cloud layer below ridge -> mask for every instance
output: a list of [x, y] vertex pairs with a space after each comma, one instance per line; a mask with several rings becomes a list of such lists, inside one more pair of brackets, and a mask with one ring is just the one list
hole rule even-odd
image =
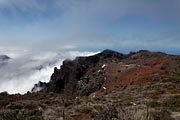
[[31, 90], [35, 83], [39, 82], [37, 81], [48, 82], [50, 79], [50, 77], [52, 74], [55, 66], [59, 68], [62, 63], [63, 60], [68, 58], [69, 59], [73, 59], [77, 56], [83, 56], [95, 54], [96, 53], [90, 52], [70, 51], [64, 51], [60, 53], [52, 52], [45, 52], [33, 53], [27, 52], [24, 54], [20, 56], [12, 54], [16, 57], [7, 61], [5, 65], [1, 66], [0, 67], [0, 77], [1, 75], [0, 83], [1, 81], [0, 88], [0, 92], [6, 91], [9, 93], [26, 93], [26, 92]]

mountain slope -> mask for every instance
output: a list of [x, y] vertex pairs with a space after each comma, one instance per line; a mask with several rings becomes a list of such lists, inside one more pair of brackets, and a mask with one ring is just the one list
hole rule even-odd
[[[44, 83], [40, 82], [35, 85], [34, 91], [35, 93], [28, 93], [24, 95], [9, 95], [6, 93], [0, 93], [0, 119], [5, 120], [11, 119], [16, 120], [16, 119], [59, 120], [64, 120], [62, 119], [71, 120], [180, 120], [180, 55], [170, 55], [159, 52], [152, 52], [144, 50], [127, 54], [123, 54], [110, 50], [106, 50], [96, 55], [87, 57], [78, 57], [74, 60], [65, 60], [60, 68], [55, 67], [49, 83]], [[37, 90], [41, 90], [40, 92], [36, 92]]]
[[164, 53], [157, 52], [141, 51], [133, 53], [126, 55], [110, 50], [106, 50], [94, 56], [86, 57], [78, 57], [74, 60], [68, 60], [64, 61], [60, 69], [55, 68], [50, 81], [47, 85], [43, 91], [46, 92], [52, 92], [61, 93], [62, 91], [67, 92], [72, 95], [89, 95], [94, 92], [98, 92], [100, 95], [103, 91], [103, 88], [106, 89], [106, 92], [110, 92], [116, 90], [122, 90], [134, 86], [143, 86], [147, 84], [150, 84], [156, 81], [159, 82], [164, 80], [166, 78], [163, 76], [169, 76], [177, 72], [180, 68], [180, 57], [178, 56], [168, 55]]

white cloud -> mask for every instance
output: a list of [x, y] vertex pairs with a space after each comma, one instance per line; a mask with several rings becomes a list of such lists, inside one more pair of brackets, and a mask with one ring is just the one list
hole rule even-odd
[[[0, 82], [1, 82], [0, 87], [0, 92], [4, 91], [8, 91], [10, 93], [25, 93], [30, 90], [34, 85], [36, 83], [39, 81], [48, 82], [50, 79], [50, 77], [52, 74], [55, 66], [59, 68], [62, 63], [63, 60], [67, 58], [69, 59], [73, 59], [77, 56], [92, 55], [97, 53], [91, 52], [69, 51], [65, 50], [63, 51], [64, 50], [57, 52], [47, 52], [43, 51], [39, 52], [35, 52], [29, 51], [24, 54], [23, 54], [20, 56], [16, 57], [10, 61], [6, 65], [2, 66], [0, 66], [0, 77], [1, 75]], [[9, 51], [7, 52], [13, 54], [13, 51]]]
[[23, 48], [19, 48], [11, 46], [0, 46], [0, 55], [8, 55], [9, 57], [13, 59], [16, 58], [20, 57], [22, 55], [27, 54], [28, 51], [27, 50]]

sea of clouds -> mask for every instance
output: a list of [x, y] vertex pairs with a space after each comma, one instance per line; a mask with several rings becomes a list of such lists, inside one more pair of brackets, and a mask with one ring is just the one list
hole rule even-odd
[[11, 94], [19, 93], [23, 94], [31, 90], [35, 83], [39, 82], [37, 81], [47, 82], [49, 81], [52, 74], [55, 66], [59, 68], [62, 63], [63, 60], [68, 59], [73, 59], [78, 56], [87, 56], [95, 54], [99, 52], [91, 52], [83, 51], [83, 52], [75, 50], [61, 50], [56, 52], [44, 51], [36, 51], [17, 49], [8, 49], [0, 48], [0, 55], [4, 54], [12, 58], [5, 62], [4, 66], [0, 66], [0, 92], [2, 92], [6, 91]]

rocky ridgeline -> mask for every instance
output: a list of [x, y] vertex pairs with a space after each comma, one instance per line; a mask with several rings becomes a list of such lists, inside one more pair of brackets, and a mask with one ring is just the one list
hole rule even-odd
[[[141, 85], [152, 81], [155, 79], [161, 79], [156, 77], [159, 75], [159, 77], [164, 74], [172, 73], [173, 70], [179, 68], [176, 68], [179, 60], [179, 56], [168, 55], [163, 53], [157, 52], [151, 52], [143, 50], [136, 52], [132, 52], [126, 55], [115, 51], [109, 50], [105, 50], [100, 53], [93, 56], [85, 57], [78, 57], [74, 60], [65, 60], [58, 70], [57, 66], [54, 68], [54, 72], [51, 77], [50, 82], [45, 85], [41, 91], [43, 92], [64, 93], [70, 95], [78, 95], [80, 96], [85, 95], [89, 95], [100, 90], [108, 88], [109, 92], [115, 90], [120, 89], [124, 89], [131, 85]], [[107, 69], [104, 68], [107, 67]]]
[[[18, 94], [14, 95], [10, 95], [6, 92], [0, 93], [0, 120], [78, 120], [180, 120], [180, 56], [176, 55], [170, 55], [159, 52], [151, 52], [144, 50], [133, 52], [127, 55], [110, 50], [106, 50], [96, 55], [87, 57], [78, 57], [74, 60], [65, 60], [59, 69], [55, 67], [49, 83], [38, 82], [32, 90], [34, 92], [21, 95]], [[42, 92], [36, 92], [40, 90]]]
[[127, 57], [126, 55], [110, 50], [106, 50], [96, 55], [87, 57], [78, 57], [74, 60], [67, 60], [63, 61], [63, 65], [62, 65], [59, 70], [56, 66], [54, 69], [54, 72], [51, 77], [51, 79], [49, 83], [47, 83], [46, 87], [41, 91], [46, 92], [63, 93], [61, 92], [67, 93], [73, 95], [77, 94], [82, 95], [88, 95], [93, 92], [101, 88], [104, 82], [104, 80], [102, 80], [102, 78], [95, 81], [90, 81], [89, 75], [87, 75], [87, 71], [97, 65], [97, 64], [107, 60], [114, 59], [123, 59]]

